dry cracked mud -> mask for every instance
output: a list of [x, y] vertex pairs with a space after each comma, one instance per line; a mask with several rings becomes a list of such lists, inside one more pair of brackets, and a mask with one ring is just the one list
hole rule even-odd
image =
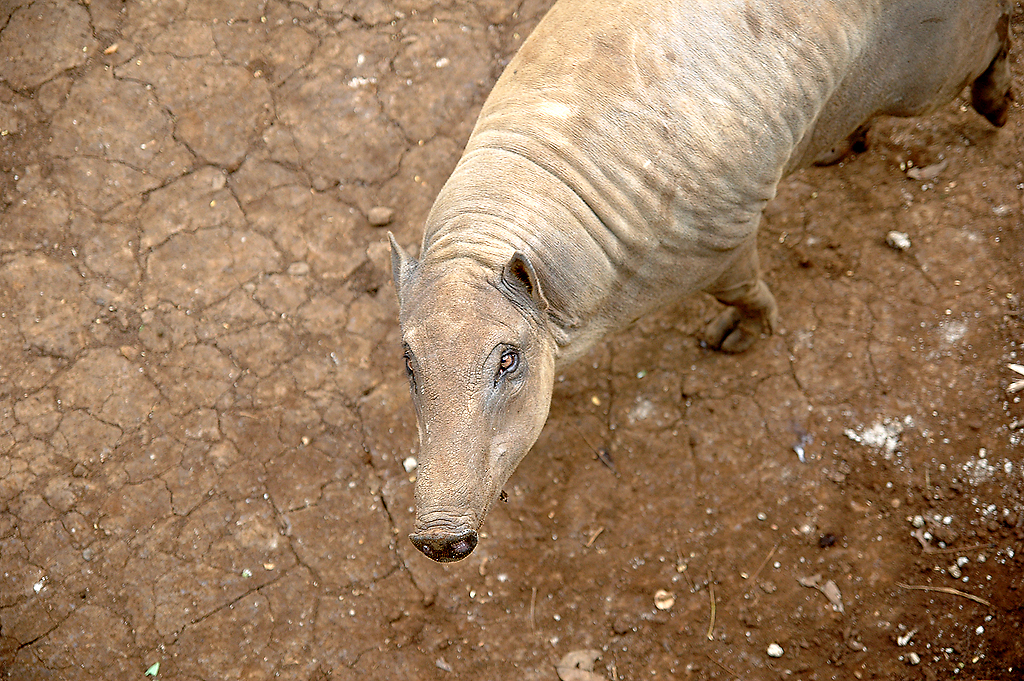
[[[432, 564], [410, 545], [416, 431], [400, 360], [394, 293], [381, 221], [415, 251], [432, 198], [454, 165], [486, 93], [550, 0], [4, 0], [0, 7], [0, 676], [9, 680], [139, 678], [159, 662], [158, 679], [557, 679], [555, 664], [573, 650], [599, 650], [593, 673], [604, 679], [1019, 679], [1024, 656], [1024, 408], [1009, 364], [1024, 364], [1024, 108], [1015, 103], [1007, 127], [996, 131], [959, 101], [924, 119], [882, 122], [870, 133], [870, 150], [833, 167], [808, 170], [787, 180], [766, 212], [761, 257], [781, 306], [782, 330], [742, 356], [725, 356], [700, 348], [696, 332], [716, 309], [703, 297], [640, 321], [558, 378], [550, 422], [489, 517], [478, 550], [461, 564]], [[1024, 14], [1018, 2], [1012, 23], [1015, 90], [1024, 99]], [[908, 235], [905, 251], [886, 245], [890, 230]]]

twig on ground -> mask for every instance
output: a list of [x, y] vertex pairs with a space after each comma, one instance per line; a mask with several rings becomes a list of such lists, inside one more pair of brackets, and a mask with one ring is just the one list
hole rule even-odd
[[530, 609], [529, 613], [530, 619], [530, 625], [531, 631], [535, 631], [535, 608], [537, 592], [537, 588], [532, 586], [532, 592], [530, 604]]
[[753, 583], [772, 557], [779, 546], [781, 542], [777, 542], [773, 548], [771, 549], [762, 562], [752, 575], [749, 578], [752, 584]]
[[578, 426], [579, 425], [573, 425], [585, 443], [591, 450], [598, 460], [611, 470], [617, 475], [617, 471], [611, 458], [607, 451], [603, 449], [595, 448], [586, 437]]
[[713, 629], [714, 629], [716, 614], [716, 603], [714, 587], [713, 575], [710, 569], [708, 569], [708, 580], [710, 603], [710, 620], [707, 634], [707, 638], [710, 642], [714, 640]]
[[706, 653], [706, 657], [711, 661], [720, 667], [724, 670], [731, 675], [736, 678], [742, 679], [742, 677], [723, 663], [717, 660], [710, 655]]
[[897, 586], [906, 589], [928, 591], [947, 593], [964, 597], [988, 607], [992, 607], [991, 603], [980, 597], [955, 589], [948, 587], [920, 585], [910, 585], [898, 582]]
[[952, 547], [938, 548], [933, 546], [924, 538], [922, 529], [918, 529], [912, 534], [922, 545], [923, 553], [930, 554], [942, 554], [965, 553], [981, 549], [990, 549], [995, 548], [995, 544], [977, 544], [965, 547]]

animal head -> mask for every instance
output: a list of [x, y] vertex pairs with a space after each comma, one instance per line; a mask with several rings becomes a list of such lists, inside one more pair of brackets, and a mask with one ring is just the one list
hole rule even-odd
[[513, 471], [537, 439], [548, 415], [554, 376], [555, 344], [547, 322], [547, 304], [534, 268], [526, 255], [516, 251], [498, 271], [468, 257], [431, 262], [417, 262], [391, 238], [393, 273], [399, 300], [405, 366], [416, 411], [420, 443], [419, 464], [416, 482], [416, 525], [410, 541], [424, 554], [439, 563], [463, 559], [476, 547], [480, 524]]

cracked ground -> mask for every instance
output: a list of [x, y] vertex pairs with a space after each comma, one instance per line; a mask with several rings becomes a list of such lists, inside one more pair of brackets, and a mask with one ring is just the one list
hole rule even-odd
[[[416, 430], [403, 372], [389, 259], [382, 221], [415, 253], [429, 204], [455, 163], [489, 87], [551, 2], [384, 0], [3, 0], [0, 7], [0, 675], [13, 680], [139, 678], [157, 662], [159, 679], [556, 679], [555, 662], [574, 649], [600, 649], [595, 672], [601, 679], [1019, 679], [1024, 656], [1024, 408], [1009, 364], [1024, 364], [1023, 10], [1015, 7], [1013, 68], [1018, 99], [1003, 130], [992, 129], [960, 100], [923, 119], [879, 122], [863, 155], [789, 177], [767, 210], [761, 237], [762, 260], [782, 312], [781, 331], [740, 357], [703, 350], [696, 336], [716, 305], [702, 296], [648, 318], [602, 344], [558, 379], [549, 424], [486, 522], [478, 550], [462, 563], [437, 566], [410, 545]], [[910, 237], [905, 251], [886, 245], [890, 230]]]

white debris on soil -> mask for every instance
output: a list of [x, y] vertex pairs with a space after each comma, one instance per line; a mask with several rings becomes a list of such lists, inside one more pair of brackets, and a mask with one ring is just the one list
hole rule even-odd
[[801, 433], [798, 442], [792, 446], [793, 451], [798, 455], [798, 458], [801, 463], [806, 463], [806, 452], [805, 448], [814, 441], [813, 436], [808, 433]]
[[651, 400], [637, 396], [637, 404], [631, 409], [627, 415], [630, 424], [635, 424], [636, 422], [645, 420], [651, 416], [655, 409], [655, 406]]
[[767, 653], [769, 657], [776, 658], [782, 657], [784, 652], [783, 648], [779, 644], [775, 643], [771, 643], [767, 649]]
[[601, 650], [591, 649], [573, 651], [565, 655], [556, 665], [556, 673], [561, 681], [606, 681], [605, 678], [593, 671], [596, 660], [602, 656]]
[[654, 600], [656, 608], [663, 611], [671, 609], [675, 601], [674, 593], [661, 589], [654, 594]]
[[[1023, 390], [1024, 390], [1024, 380], [1017, 380], [1010, 384], [1007, 389], [1007, 393], [1014, 394]], [[1018, 374], [1024, 377], [1024, 365], [1016, 364], [1011, 363], [1007, 365], [1009, 369]]]
[[911, 241], [908, 235], [905, 233], [893, 230], [887, 233], [886, 238], [886, 244], [896, 251], [907, 251], [911, 246]]
[[944, 159], [939, 162], [922, 167], [909, 167], [906, 171], [907, 176], [915, 180], [929, 182], [935, 179], [948, 165], [950, 159]]
[[954, 345], [960, 341], [967, 334], [968, 328], [967, 323], [961, 320], [946, 320], [938, 322], [938, 327], [941, 334], [942, 341], [947, 345]]
[[978, 454], [978, 458], [974, 459], [969, 459], [962, 464], [962, 470], [967, 475], [967, 480], [971, 485], [976, 486], [993, 478], [999, 468], [993, 462], [987, 459], [987, 452], [985, 448], [980, 448]]
[[913, 636], [917, 633], [917, 629], [913, 629], [907, 633], [898, 637], [896, 641], [898, 646], [903, 647], [908, 645]]
[[896, 452], [900, 445], [899, 437], [905, 429], [913, 426], [913, 418], [907, 415], [902, 421], [887, 417], [866, 429], [862, 427], [855, 429], [848, 428], [844, 430], [844, 434], [853, 441], [863, 445], [883, 452], [886, 459], [891, 459]]

